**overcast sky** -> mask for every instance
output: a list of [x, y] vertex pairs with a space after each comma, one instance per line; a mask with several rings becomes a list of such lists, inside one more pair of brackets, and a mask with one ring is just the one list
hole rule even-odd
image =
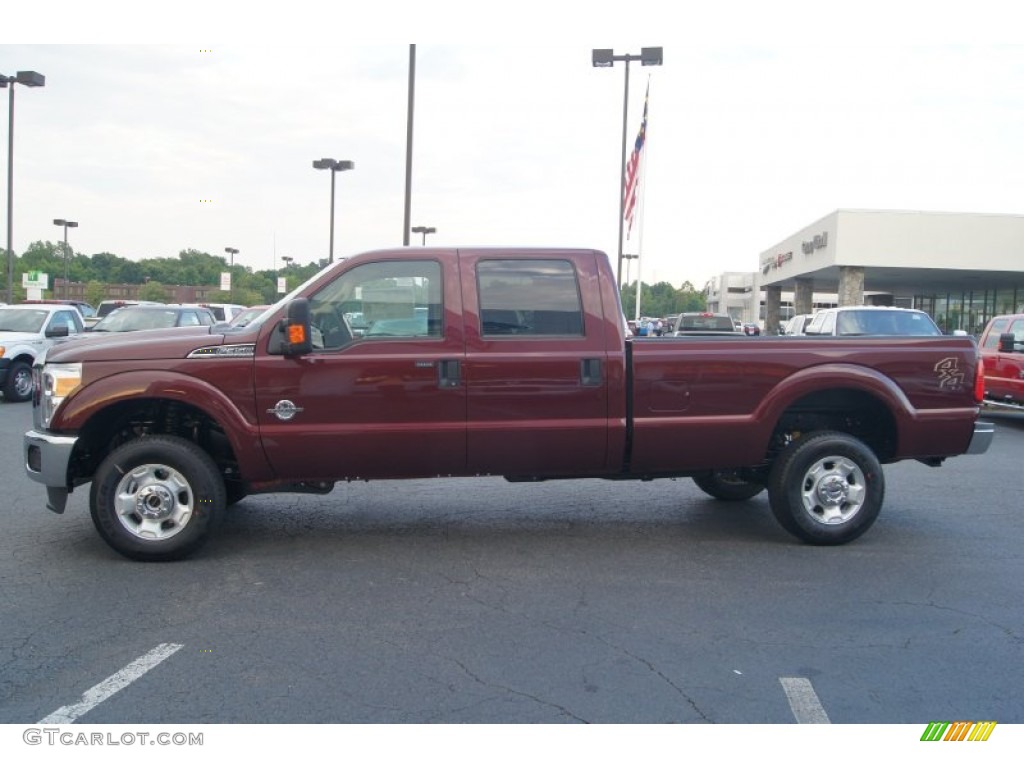
[[[612, 47], [616, 53], [638, 53], [643, 46], [663, 46], [664, 66], [631, 65], [628, 145], [633, 145], [648, 82], [651, 84], [642, 207], [626, 253], [640, 252], [644, 280], [700, 286], [723, 270], [756, 271], [760, 252], [838, 208], [1024, 213], [1024, 46], [987, 38], [978, 29], [1018, 28], [997, 3], [952, 13], [942, 27], [920, 11], [861, 13], [872, 4], [794, 3], [791, 16], [745, 16], [729, 3], [713, 16], [634, 6], [627, 24], [574, 22], [582, 8], [605, 12], [609, 4], [520, 4], [521, 14], [499, 6], [446, 2], [429, 6], [454, 15], [442, 23], [432, 16], [422, 36], [451, 42], [417, 44], [411, 225], [436, 226], [427, 245], [525, 245], [599, 248], [614, 257], [617, 241], [624, 66], [597, 70], [590, 65], [592, 47]], [[54, 217], [79, 221], [70, 245], [80, 254], [106, 251], [131, 259], [175, 256], [187, 248], [223, 255], [226, 246], [239, 249], [236, 261], [259, 270], [280, 266], [283, 255], [304, 263], [328, 255], [330, 172], [313, 170], [312, 161], [323, 156], [355, 162], [355, 170], [337, 174], [335, 256], [403, 244], [409, 40], [417, 37], [407, 18], [403, 29], [390, 30], [386, 12], [401, 4], [374, 6], [360, 28], [346, 28], [341, 14], [322, 18], [303, 2], [281, 6], [280, 19], [263, 19], [245, 29], [232, 27], [234, 16], [210, 12], [198, 27], [189, 16], [205, 5], [185, 3], [161, 18], [136, 18], [142, 5], [90, 4], [92, 22], [77, 30], [73, 18], [34, 20], [35, 27], [9, 26], [0, 46], [0, 71], [39, 70], [47, 85], [36, 89], [17, 87], [15, 98], [14, 251], [21, 253], [34, 240], [60, 240]], [[97, 6], [136, 8], [130, 21], [142, 32], [97, 25]], [[479, 46], [467, 43], [486, 22]], [[3, 149], [7, 142], [7, 120], [0, 127]]]

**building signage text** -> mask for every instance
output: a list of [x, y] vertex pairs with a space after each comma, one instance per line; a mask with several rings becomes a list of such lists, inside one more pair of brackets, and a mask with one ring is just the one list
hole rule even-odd
[[819, 235], [815, 235], [812, 240], [802, 242], [802, 250], [805, 255], [810, 255], [816, 250], [827, 247], [828, 243], [828, 235], [827, 231]]

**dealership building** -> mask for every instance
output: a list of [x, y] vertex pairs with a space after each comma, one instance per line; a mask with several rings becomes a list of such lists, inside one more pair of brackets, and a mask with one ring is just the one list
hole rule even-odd
[[706, 289], [709, 310], [729, 313], [747, 322], [760, 322], [769, 332], [793, 314], [808, 314], [821, 307], [872, 304], [911, 307], [926, 310], [946, 333], [959, 329], [976, 334], [993, 315], [1024, 310], [1024, 215], [840, 209], [813, 223], [761, 253], [757, 273], [725, 273], [710, 281]]

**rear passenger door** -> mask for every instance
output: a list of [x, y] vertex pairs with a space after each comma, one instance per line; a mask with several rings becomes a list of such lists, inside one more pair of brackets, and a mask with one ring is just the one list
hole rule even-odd
[[608, 388], [603, 316], [594, 255], [589, 253], [571, 257], [461, 252], [462, 290], [465, 304], [468, 467], [471, 473], [523, 476], [553, 476], [604, 471], [608, 461]]

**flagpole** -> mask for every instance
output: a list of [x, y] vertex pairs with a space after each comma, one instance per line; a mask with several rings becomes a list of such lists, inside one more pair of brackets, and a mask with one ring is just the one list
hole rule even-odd
[[[641, 172], [645, 169], [647, 157], [651, 151], [648, 147], [647, 126], [649, 115], [649, 101], [650, 79], [649, 74], [646, 91], [644, 109], [644, 143], [643, 152], [639, 159], [637, 171], [637, 185], [642, 178], [644, 182], [636, 215], [639, 219], [638, 226], [638, 245], [637, 250], [638, 276], [641, 272], [641, 264], [643, 256], [643, 229], [645, 208], [644, 204], [646, 193], [646, 176], [640, 176]], [[641, 282], [638, 277], [636, 301], [637, 323], [639, 320], [639, 315], [641, 300]]]
[[622, 130], [621, 165], [620, 173], [619, 218], [618, 245], [618, 258], [616, 276], [617, 283], [616, 290], [621, 290], [622, 270], [624, 247], [624, 227], [626, 180], [626, 151], [628, 130], [629, 67], [631, 58], [628, 54], [625, 58], [624, 95]]

